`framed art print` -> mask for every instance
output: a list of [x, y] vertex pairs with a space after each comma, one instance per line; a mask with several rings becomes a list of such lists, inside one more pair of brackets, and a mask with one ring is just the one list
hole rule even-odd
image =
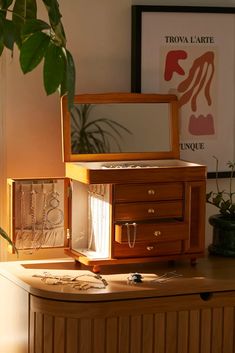
[[233, 161], [235, 149], [234, 142], [234, 111], [235, 89], [234, 75], [235, 57], [235, 8], [210, 7], [154, 6], [137, 6], [132, 6], [132, 91], [146, 93], [173, 93], [178, 96], [180, 111], [180, 144], [181, 158], [206, 165], [210, 177], [214, 177], [215, 167], [214, 155], [219, 161], [219, 177], [227, 177], [229, 168], [227, 164], [229, 160]]

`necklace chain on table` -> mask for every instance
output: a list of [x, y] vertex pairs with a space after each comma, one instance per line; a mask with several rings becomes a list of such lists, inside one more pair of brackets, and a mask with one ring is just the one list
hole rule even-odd
[[[83, 274], [75, 276], [63, 275], [65, 276], [54, 275], [48, 272], [44, 272], [42, 275], [38, 274], [33, 275], [33, 277], [36, 277], [41, 278], [41, 281], [49, 285], [70, 285], [75, 289], [81, 290], [96, 289], [104, 289], [106, 288], [108, 284], [107, 282], [101, 275], [97, 274]], [[97, 285], [90, 282], [90, 281], [83, 280], [79, 279], [82, 277], [91, 277], [101, 282], [101, 285]]]

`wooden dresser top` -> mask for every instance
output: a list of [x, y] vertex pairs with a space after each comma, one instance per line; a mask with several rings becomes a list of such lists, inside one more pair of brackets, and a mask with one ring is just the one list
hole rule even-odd
[[[123, 300], [141, 298], [148, 298], [210, 292], [235, 291], [235, 259], [211, 257], [207, 257], [199, 260], [196, 266], [192, 267], [188, 261], [183, 262], [181, 261], [173, 265], [159, 263], [149, 264], [143, 264], [121, 265], [109, 267], [103, 266], [101, 276], [109, 283], [105, 289], [97, 289], [91, 288], [87, 290], [79, 290], [70, 285], [54, 285], [46, 284], [38, 277], [32, 275], [42, 275], [46, 271], [53, 275], [63, 276], [64, 275], [74, 276], [88, 274], [88, 277], [81, 277], [81, 281], [87, 279], [93, 283], [97, 284], [90, 271], [70, 259], [49, 260], [12, 262], [4, 262], [0, 263], [0, 275], [32, 294], [43, 298], [67, 301], [87, 302], [91, 302], [115, 300]], [[141, 273], [144, 282], [136, 284], [129, 284], [127, 280], [130, 274], [136, 272]], [[160, 275], [173, 272], [180, 276], [161, 283], [155, 281]]]

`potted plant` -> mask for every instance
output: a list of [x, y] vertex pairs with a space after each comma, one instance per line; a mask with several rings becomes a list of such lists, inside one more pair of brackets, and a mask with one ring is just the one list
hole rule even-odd
[[[73, 58], [66, 46], [66, 36], [61, 19], [62, 17], [59, 8], [59, 4], [57, 0], [4, 0], [0, 0], [0, 57], [5, 48], [11, 51], [13, 56], [14, 47], [17, 46], [20, 53], [19, 58], [20, 66], [24, 74], [34, 70], [43, 61], [43, 76], [44, 88], [48, 96], [57, 91], [62, 95], [67, 94], [68, 98], [68, 107], [70, 111], [73, 106], [75, 83], [75, 67]], [[37, 1], [41, 1], [45, 6], [48, 16], [48, 23], [38, 18], [37, 9]], [[14, 249], [17, 252], [16, 248], [12, 241], [4, 230], [0, 226], [0, 236], [4, 238]]]
[[[75, 83], [75, 68], [73, 58], [66, 46], [66, 37], [62, 22], [61, 20], [62, 16], [59, 9], [59, 5], [57, 0], [4, 0], [0, 0], [0, 57], [5, 47], [12, 52], [16, 44], [20, 53], [19, 59], [21, 68], [24, 74], [34, 70], [43, 60], [43, 79], [45, 91], [48, 95], [58, 91], [62, 97], [67, 92], [69, 111], [73, 106]], [[39, 19], [37, 15], [37, 1], [41, 1], [45, 6], [48, 16], [48, 22]]]
[[235, 167], [235, 162], [229, 161], [227, 164], [230, 169], [229, 187], [228, 191], [224, 190], [221, 190], [218, 180], [218, 159], [214, 157], [216, 160], [216, 192], [212, 191], [206, 194], [206, 202], [218, 208], [220, 213], [213, 215], [209, 217], [209, 222], [213, 228], [213, 239], [212, 244], [209, 245], [208, 249], [210, 254], [220, 255], [225, 256], [235, 256], [235, 201], [234, 199], [235, 191], [233, 191], [233, 179]]

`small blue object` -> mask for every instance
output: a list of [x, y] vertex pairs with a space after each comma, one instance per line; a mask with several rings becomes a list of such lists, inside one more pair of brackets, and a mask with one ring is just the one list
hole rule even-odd
[[142, 283], [142, 279], [143, 279], [142, 275], [139, 273], [132, 273], [134, 274], [130, 274], [128, 278], [128, 281], [134, 283]]

